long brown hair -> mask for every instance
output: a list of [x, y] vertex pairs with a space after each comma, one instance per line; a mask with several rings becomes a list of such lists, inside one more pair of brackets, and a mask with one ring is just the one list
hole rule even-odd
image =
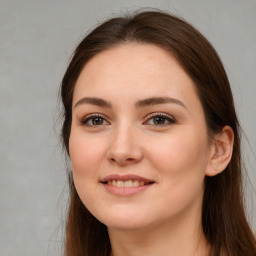
[[[153, 44], [165, 49], [172, 54], [195, 83], [198, 95], [201, 101], [205, 114], [209, 137], [221, 131], [224, 126], [228, 125], [233, 129], [235, 137], [232, 159], [226, 169], [219, 175], [205, 178], [205, 188], [202, 211], [202, 225], [205, 236], [212, 248], [211, 255], [219, 256], [222, 249], [230, 256], [256, 256], [256, 244], [254, 235], [247, 222], [244, 209], [242, 187], [240, 140], [240, 129], [234, 106], [232, 94], [228, 79], [222, 64], [215, 50], [203, 35], [185, 21], [169, 14], [158, 11], [147, 11], [108, 20], [97, 27], [83, 39], [76, 49], [62, 81], [61, 88], [61, 95], [64, 108], [63, 115], [62, 140], [67, 153], [69, 155], [69, 143], [72, 115], [72, 101], [74, 88], [78, 77], [85, 64], [96, 55], [105, 50], [119, 45], [133, 42]], [[66, 227], [65, 250], [65, 256], [109, 256], [111, 247], [106, 226], [98, 221], [84, 206], [76, 191], [71, 173], [69, 174], [70, 198]]]

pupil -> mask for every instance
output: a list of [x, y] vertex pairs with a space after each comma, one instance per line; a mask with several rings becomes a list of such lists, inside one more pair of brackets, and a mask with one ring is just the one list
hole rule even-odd
[[157, 124], [164, 124], [165, 120], [165, 119], [161, 117], [157, 117], [154, 119], [154, 123]]
[[96, 117], [98, 118], [94, 118], [93, 120], [93, 124], [96, 125], [101, 125], [103, 122], [102, 118]]

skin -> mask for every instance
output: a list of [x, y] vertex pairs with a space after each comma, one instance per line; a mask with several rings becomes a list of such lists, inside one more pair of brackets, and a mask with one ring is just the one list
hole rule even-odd
[[[92, 58], [84, 67], [76, 83], [73, 98], [73, 115], [70, 138], [70, 155], [75, 186], [82, 201], [89, 211], [98, 219], [108, 227], [112, 250], [112, 255], [205, 255], [209, 254], [209, 247], [202, 233], [201, 220], [201, 212], [205, 175], [215, 175], [223, 170], [231, 157], [232, 133], [228, 127], [224, 129], [222, 135], [217, 136], [213, 143], [208, 137], [203, 108], [195, 90], [195, 85], [191, 79], [172, 56], [164, 50], [154, 45], [126, 44], [105, 51]], [[155, 182], [149, 188], [133, 195], [127, 196], [115, 195], [106, 190], [100, 181], [105, 177], [112, 174], [124, 175], [129, 174], [138, 175]], [[175, 102], [135, 107], [136, 103], [140, 100], [154, 97], [171, 97]], [[83, 101], [83, 97], [97, 97], [110, 103], [112, 107], [99, 106]], [[90, 114], [96, 114], [101, 115], [100, 119], [88, 119]], [[169, 116], [156, 119], [159, 114]]]

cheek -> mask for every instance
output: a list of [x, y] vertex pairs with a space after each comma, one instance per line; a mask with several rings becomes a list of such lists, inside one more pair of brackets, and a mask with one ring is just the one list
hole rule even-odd
[[102, 142], [103, 141], [93, 139], [92, 136], [84, 136], [75, 132], [73, 132], [70, 137], [69, 144], [70, 160], [71, 158], [72, 168], [75, 176], [89, 176], [94, 175], [98, 172], [94, 171], [101, 162], [101, 159], [104, 155], [104, 146]]
[[106, 141], [101, 138], [97, 138], [91, 134], [84, 134], [74, 129], [70, 136], [69, 145], [70, 156], [72, 167], [74, 183], [76, 190], [81, 200], [87, 209], [95, 216], [100, 216], [99, 212], [103, 207], [99, 207], [99, 203], [102, 199], [102, 195], [99, 190], [98, 185], [99, 173], [102, 168], [103, 163], [104, 163], [103, 159], [105, 155]]
[[98, 171], [102, 162], [102, 156], [104, 156], [103, 149], [104, 148], [101, 142], [94, 139], [93, 140], [93, 136], [87, 136], [75, 131], [71, 133], [69, 144], [69, 149], [73, 175], [74, 183], [76, 190], [84, 205], [89, 206], [94, 204], [94, 199], [96, 190], [96, 186], [98, 183]]
[[162, 140], [158, 140], [158, 145], [151, 152], [151, 164], [157, 172], [159, 179], [159, 183], [162, 184], [161, 188], [161, 194], [165, 195], [160, 200], [159, 205], [164, 205], [165, 209], [169, 209], [166, 214], [175, 213], [182, 211], [191, 205], [195, 202], [198, 202], [198, 206], [200, 205], [202, 196], [205, 173], [205, 169], [207, 164], [207, 159], [206, 148], [204, 143], [198, 141], [195, 137], [177, 136], [178, 137]]
[[200, 138], [194, 134], [187, 132], [179, 135], [178, 133], [174, 136], [165, 136], [164, 138], [156, 140], [154, 146], [151, 151], [151, 157], [152, 163], [159, 172], [169, 177], [174, 182], [180, 181], [180, 179], [186, 179], [187, 182], [191, 179], [195, 179], [199, 176], [204, 176], [204, 172], [207, 164], [208, 156], [207, 149], [208, 151], [207, 143], [207, 139]]

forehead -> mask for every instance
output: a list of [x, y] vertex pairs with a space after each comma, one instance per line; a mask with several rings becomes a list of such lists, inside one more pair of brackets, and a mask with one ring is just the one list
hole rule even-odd
[[75, 87], [74, 96], [74, 102], [80, 98], [78, 97], [93, 96], [107, 97], [110, 100], [120, 100], [121, 102], [125, 99], [142, 98], [156, 96], [164, 96], [177, 97], [181, 99], [186, 98], [198, 98], [195, 90], [195, 86], [193, 82], [173, 56], [165, 50], [157, 46], [149, 44], [145, 44], [129, 43], [106, 50], [93, 57], [85, 66], [79, 76]]

